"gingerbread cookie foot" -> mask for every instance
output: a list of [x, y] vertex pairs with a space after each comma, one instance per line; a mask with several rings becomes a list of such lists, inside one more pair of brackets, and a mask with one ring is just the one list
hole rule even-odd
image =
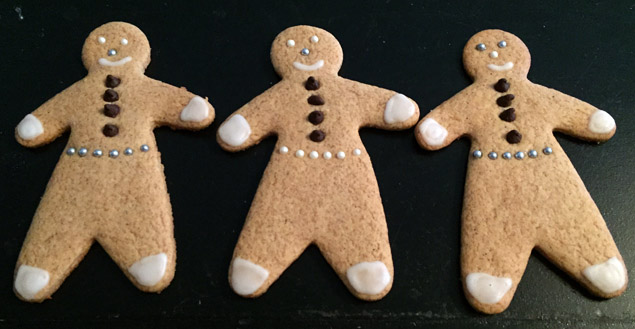
[[166, 270], [168, 258], [165, 253], [159, 253], [159, 254], [148, 256], [141, 259], [128, 268], [128, 272], [132, 275], [139, 284], [145, 286], [150, 287], [156, 285], [164, 277]]
[[251, 295], [258, 290], [269, 276], [269, 271], [259, 265], [247, 260], [238, 257], [233, 260], [231, 267], [231, 272], [230, 283], [233, 289], [238, 295], [245, 296]]
[[469, 273], [465, 280], [467, 291], [479, 302], [485, 304], [495, 304], [499, 302], [510, 289], [512, 286], [512, 279], [505, 277], [498, 277], [490, 275], [486, 273]]
[[14, 284], [14, 289], [23, 299], [31, 301], [49, 282], [50, 275], [46, 270], [26, 265], [21, 265], [17, 272]]
[[376, 261], [372, 262], [361, 262], [350, 267], [346, 272], [347, 279], [355, 291], [361, 294], [376, 295], [381, 293], [388, 285], [391, 281], [391, 276], [385, 264], [380, 261]]
[[604, 262], [584, 268], [583, 273], [584, 277], [588, 279], [595, 287], [605, 294], [610, 295], [622, 289], [626, 283], [626, 272], [623, 263], [615, 257], [613, 257]]
[[389, 124], [403, 122], [411, 118], [415, 113], [415, 106], [409, 98], [402, 94], [396, 94], [390, 98], [386, 104], [386, 107], [384, 113], [384, 121]]
[[418, 128], [419, 132], [425, 143], [433, 147], [442, 145], [446, 139], [448, 135], [448, 131], [434, 119], [428, 118], [421, 123]]
[[208, 117], [209, 113], [209, 108], [206, 102], [203, 98], [199, 96], [194, 96], [190, 101], [183, 109], [180, 115], [180, 119], [183, 121], [200, 122], [204, 120]]
[[31, 114], [27, 114], [23, 119], [17, 126], [17, 133], [19, 137], [25, 140], [31, 140], [42, 134], [44, 131], [42, 124], [38, 118]]

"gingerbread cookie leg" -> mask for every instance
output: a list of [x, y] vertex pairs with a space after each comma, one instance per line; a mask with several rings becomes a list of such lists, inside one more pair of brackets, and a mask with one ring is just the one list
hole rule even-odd
[[[76, 207], [60, 207], [59, 204], [73, 205], [76, 200], [70, 193], [59, 193], [63, 191], [68, 192], [65, 187], [58, 185], [52, 180], [37, 210], [17, 261], [14, 285], [14, 289], [18, 297], [26, 301], [40, 302], [50, 297], [59, 287], [63, 281], [78, 264], [83, 257], [88, 251], [92, 243], [92, 233], [84, 224], [84, 217]], [[72, 185], [74, 180], [78, 178], [70, 178]]]

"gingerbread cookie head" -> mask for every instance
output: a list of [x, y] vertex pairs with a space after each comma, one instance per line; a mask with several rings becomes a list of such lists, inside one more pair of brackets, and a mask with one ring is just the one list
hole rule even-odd
[[94, 70], [103, 69], [123, 68], [127, 70], [134, 69], [144, 72], [150, 61], [150, 47], [149, 42], [143, 32], [138, 28], [132, 24], [121, 22], [110, 22], [97, 28], [90, 33], [84, 44], [82, 54], [82, 58], [84, 65], [89, 72]]
[[306, 75], [315, 75], [322, 73], [337, 75], [343, 61], [343, 51], [337, 39], [330, 33], [322, 29], [315, 27], [303, 25], [288, 28], [280, 33], [273, 42], [271, 50], [271, 57], [273, 65], [277, 73], [283, 78], [291, 78], [306, 79]]
[[463, 60], [464, 66], [468, 74], [475, 79], [498, 76], [502, 74], [509, 76], [513, 75], [526, 77], [530, 67], [531, 59], [529, 51], [525, 44], [519, 38], [512, 34], [501, 30], [485, 30], [476, 34], [469, 39], [463, 51]]

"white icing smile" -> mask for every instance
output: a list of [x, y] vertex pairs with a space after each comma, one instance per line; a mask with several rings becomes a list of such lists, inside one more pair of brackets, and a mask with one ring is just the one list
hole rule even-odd
[[307, 65], [297, 62], [293, 62], [293, 66], [297, 69], [305, 71], [313, 71], [322, 68], [324, 65], [324, 60], [318, 60], [318, 61], [311, 65]]
[[129, 56], [127, 56], [117, 61], [113, 62], [104, 58], [100, 58], [98, 61], [99, 64], [103, 66], [120, 66], [125, 64], [131, 61], [133, 59]]
[[508, 62], [502, 65], [488, 64], [487, 67], [492, 70], [497, 71], [507, 71], [512, 69], [514, 65], [513, 62]]

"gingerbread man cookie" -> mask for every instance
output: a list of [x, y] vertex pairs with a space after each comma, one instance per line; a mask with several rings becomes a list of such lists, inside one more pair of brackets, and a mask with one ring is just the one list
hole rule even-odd
[[16, 139], [24, 146], [35, 147], [49, 143], [67, 130], [71, 131], [68, 144], [53, 173], [24, 242], [16, 267], [14, 289], [18, 297], [27, 301], [41, 302], [53, 293], [87, 253], [94, 240], [98, 241], [134, 284], [143, 291], [159, 292], [169, 284], [174, 275], [176, 251], [173, 233], [173, 219], [162, 166], [153, 131], [155, 127], [167, 125], [175, 129], [197, 130], [208, 126], [214, 118], [214, 110], [206, 100], [187, 91], [146, 77], [144, 71], [150, 61], [150, 45], [143, 32], [129, 23], [112, 22], [96, 28], [88, 37], [83, 47], [82, 59], [88, 75], [51, 99], [23, 119], [16, 128]]
[[416, 127], [416, 138], [422, 147], [432, 150], [443, 148], [461, 136], [468, 136], [472, 143], [465, 188], [462, 222], [462, 241], [461, 264], [465, 294], [474, 308], [486, 313], [499, 313], [507, 308], [519, 283], [531, 252], [534, 247], [596, 295], [607, 298], [618, 296], [626, 289], [627, 275], [622, 258], [598, 209], [571, 163], [554, 136], [552, 131], [559, 131], [589, 141], [607, 141], [615, 132], [615, 122], [609, 114], [575, 98], [531, 82], [526, 78], [530, 65], [530, 53], [524, 43], [515, 35], [499, 30], [485, 30], [474, 35], [466, 44], [463, 54], [464, 65], [474, 83], [429, 113]]
[[358, 132], [361, 126], [393, 130], [411, 128], [418, 119], [419, 110], [416, 104], [402, 94], [342, 78], [337, 75], [343, 61], [343, 52], [336, 38], [324, 29], [308, 26], [295, 26], [282, 31], [274, 40], [271, 51], [272, 63], [282, 80], [231, 115], [218, 129], [218, 143], [229, 152], [243, 150], [274, 134], [278, 137], [276, 148], [265, 171], [237, 244], [229, 272], [229, 282], [237, 294], [248, 297], [260, 296], [304, 250], [310, 244], [315, 243], [351, 292], [360, 299], [373, 300], [382, 298], [392, 287], [393, 267], [385, 218], [378, 187], [369, 156], [365, 150]]

